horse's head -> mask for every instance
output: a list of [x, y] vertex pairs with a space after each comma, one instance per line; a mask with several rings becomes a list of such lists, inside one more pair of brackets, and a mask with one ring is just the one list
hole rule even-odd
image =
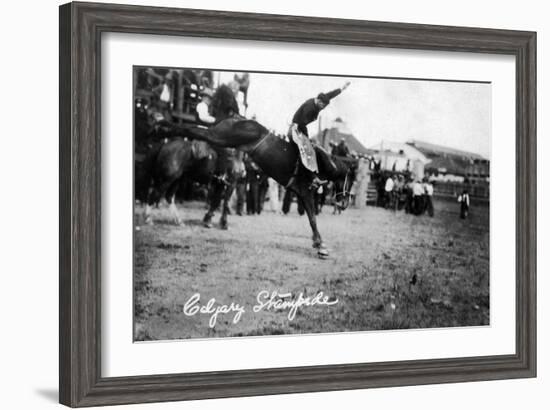
[[335, 204], [340, 210], [344, 210], [349, 206], [352, 193], [352, 187], [356, 180], [360, 164], [359, 160], [355, 158], [341, 157], [337, 157], [333, 156], [333, 161], [338, 170], [337, 176], [334, 180], [334, 196]]

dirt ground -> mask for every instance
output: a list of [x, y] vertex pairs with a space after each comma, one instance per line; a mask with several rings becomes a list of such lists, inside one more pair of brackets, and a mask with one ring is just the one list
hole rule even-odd
[[[295, 204], [288, 216], [267, 212], [257, 216], [229, 216], [229, 231], [203, 228], [200, 221], [205, 211], [203, 202], [179, 204], [184, 226], [173, 225], [166, 206], [154, 210], [155, 226], [140, 225], [143, 208], [136, 206], [134, 278], [135, 341], [284, 334], [489, 325], [489, 209], [487, 205], [474, 205], [468, 220], [459, 219], [457, 202], [438, 200], [435, 204], [435, 217], [418, 216], [371, 207], [361, 210], [349, 209], [340, 215], [334, 215], [327, 206], [318, 219], [318, 225], [331, 254], [328, 260], [320, 260], [311, 246], [311, 234], [307, 218], [296, 213]], [[298, 307], [293, 318], [289, 319], [290, 309], [264, 309], [254, 313], [260, 291], [290, 293], [284, 300], [314, 298], [320, 291], [329, 303]], [[238, 305], [244, 310], [235, 324], [236, 311], [217, 314], [215, 326], [210, 326], [213, 312], [193, 313], [190, 297], [200, 293], [200, 307], [214, 297], [211, 307]]]

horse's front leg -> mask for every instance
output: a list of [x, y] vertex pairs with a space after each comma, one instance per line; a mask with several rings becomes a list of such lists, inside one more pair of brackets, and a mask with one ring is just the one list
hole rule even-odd
[[329, 256], [329, 253], [323, 242], [320, 234], [317, 227], [316, 217], [315, 213], [313, 193], [306, 188], [305, 188], [300, 196], [302, 201], [303, 206], [307, 214], [310, 225], [313, 233], [312, 237], [313, 243], [312, 242], [313, 247], [317, 249], [318, 256], [321, 258], [325, 258]]

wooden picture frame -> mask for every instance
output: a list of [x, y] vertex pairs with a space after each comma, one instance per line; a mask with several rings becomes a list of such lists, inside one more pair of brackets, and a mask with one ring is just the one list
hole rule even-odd
[[[536, 33], [531, 32], [318, 18], [88, 3], [70, 3], [60, 7], [60, 308], [60, 403], [73, 407], [305, 392], [533, 377], [536, 372]], [[100, 301], [101, 297], [101, 173], [100, 94], [101, 34], [107, 32], [142, 33], [148, 34], [363, 46], [422, 50], [453, 51], [513, 55], [516, 61], [516, 254], [516, 354], [477, 357], [228, 371], [107, 378], [101, 377]]]

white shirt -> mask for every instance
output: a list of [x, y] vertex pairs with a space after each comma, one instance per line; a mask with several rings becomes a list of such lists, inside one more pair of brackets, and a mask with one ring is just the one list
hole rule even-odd
[[209, 109], [208, 105], [204, 102], [200, 102], [196, 107], [196, 110], [199, 118], [202, 122], [211, 124], [215, 122], [217, 120], [209, 114]]
[[424, 185], [425, 193], [429, 196], [433, 196], [433, 192], [434, 190], [433, 185], [429, 183], [425, 183]]
[[385, 187], [385, 191], [387, 192], [391, 192], [392, 191], [394, 186], [394, 182], [392, 178], [388, 178], [386, 181]]
[[413, 185], [413, 196], [419, 196], [423, 195], [424, 191], [421, 184], [419, 182], [415, 182]]
[[160, 100], [166, 103], [170, 102], [170, 90], [167, 84], [165, 84], [167, 83], [163, 84], [163, 88], [160, 96]]
[[458, 198], [458, 202], [465, 202], [467, 206], [470, 206], [469, 194], [460, 194]]

